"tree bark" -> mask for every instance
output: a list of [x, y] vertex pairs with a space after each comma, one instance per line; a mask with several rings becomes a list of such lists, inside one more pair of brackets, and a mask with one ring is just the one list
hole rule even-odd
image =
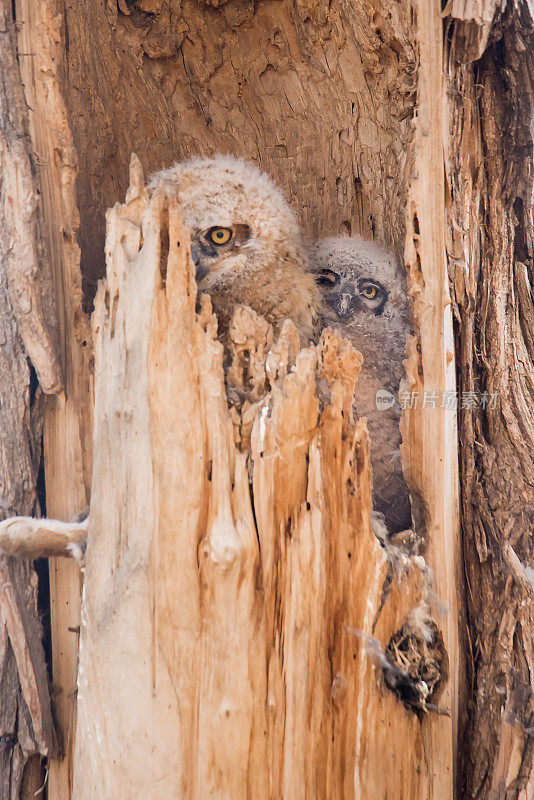
[[[0, 163], [2, 179], [0, 195], [0, 317], [2, 324], [0, 343], [0, 372], [2, 379], [0, 394], [0, 513], [3, 517], [38, 512], [36, 485], [41, 453], [40, 445], [43, 417], [43, 393], [58, 394], [64, 390], [56, 343], [55, 316], [45, 250], [41, 234], [42, 214], [33, 176], [33, 153], [28, 134], [28, 121], [16, 51], [16, 36], [11, 3], [1, 1], [0, 6], [0, 60], [2, 76], [0, 95]], [[58, 751], [52, 716], [47, 673], [41, 641], [42, 633], [37, 614], [37, 577], [29, 563], [2, 557], [0, 563], [0, 733], [0, 797], [10, 800], [38, 780], [40, 770], [35, 755], [52, 756]]]
[[227, 152], [251, 159], [280, 182], [309, 236], [356, 232], [376, 237], [403, 253], [407, 194], [413, 168], [412, 153], [414, 103], [417, 91], [417, 8], [408, 0], [393, 4], [384, 0], [373, 3], [338, 0], [327, 7], [318, 3], [270, 0], [261, 4], [230, 2], [199, 3], [194, 0], [130, 0], [105, 4], [75, 0], [65, 7], [63, 19], [69, 45], [65, 52], [63, 89], [79, 161], [78, 202], [82, 211], [80, 229], [83, 277], [90, 297], [104, 271], [104, 211], [127, 191], [127, 165], [132, 151], [139, 155], [147, 174], [193, 155]]
[[462, 510], [468, 615], [465, 637], [469, 684], [464, 723], [463, 793], [472, 798], [527, 798], [534, 790], [532, 748], [534, 651], [532, 589], [532, 532], [534, 525], [534, 345], [532, 191], [533, 44], [534, 20], [530, 3], [500, 5], [488, 2], [465, 6], [450, 2], [446, 22], [446, 60], [449, 131], [446, 165], [450, 197], [448, 212], [448, 255], [456, 308], [456, 338], [459, 356], [460, 387], [465, 396], [486, 396], [486, 403], [467, 404], [460, 411]]
[[[47, 514], [68, 522], [89, 503], [92, 460], [92, 380], [90, 367], [92, 351], [89, 321], [83, 314], [78, 236], [79, 216], [76, 199], [77, 154], [73, 144], [60, 78], [65, 62], [65, 38], [61, 10], [58, 4], [49, 1], [17, 0], [16, 5], [20, 67], [29, 114], [29, 128], [36, 159], [36, 179], [41, 195], [44, 212], [43, 235], [47, 245], [54, 294], [57, 299], [57, 322], [60, 358], [65, 379], [65, 402], [61, 405], [49, 404], [45, 415], [43, 441]], [[50, 588], [53, 680], [56, 718], [61, 731], [65, 757], [50, 761], [47, 786], [49, 796], [55, 800], [69, 800], [72, 793], [72, 764], [76, 718], [76, 689], [81, 597], [80, 571], [76, 563], [63, 559], [50, 559]]]

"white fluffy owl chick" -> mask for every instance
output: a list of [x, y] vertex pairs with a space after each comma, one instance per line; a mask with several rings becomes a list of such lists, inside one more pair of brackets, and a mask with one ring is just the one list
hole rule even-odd
[[310, 270], [296, 219], [277, 186], [252, 164], [229, 156], [217, 156], [208, 158], [194, 158], [156, 173], [151, 178], [148, 189], [153, 189], [162, 184], [169, 185], [175, 191], [191, 236], [191, 252], [195, 265], [199, 292], [209, 292], [219, 320], [220, 331], [226, 331], [236, 305], [247, 305], [266, 318], [278, 333], [284, 320], [290, 318], [295, 324], [305, 344], [312, 339], [319, 321], [320, 294]]
[[407, 335], [410, 330], [409, 300], [404, 275], [394, 255], [373, 242], [354, 236], [350, 238], [331, 238], [314, 242], [309, 247], [310, 260], [324, 299], [323, 324], [329, 325], [350, 341], [364, 358], [356, 389], [355, 410], [358, 416], [366, 416], [371, 439], [371, 458], [373, 470], [373, 507], [384, 515], [389, 534], [411, 528], [411, 517], [409, 495], [403, 476], [399, 448], [401, 440], [399, 424], [401, 410], [398, 398], [399, 384], [404, 374], [403, 361]]

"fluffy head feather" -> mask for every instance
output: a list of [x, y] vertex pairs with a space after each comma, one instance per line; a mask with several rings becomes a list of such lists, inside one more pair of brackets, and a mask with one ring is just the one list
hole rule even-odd
[[150, 190], [161, 184], [171, 184], [183, 209], [184, 219], [191, 233], [192, 253], [196, 265], [199, 290], [209, 292], [223, 330], [227, 326], [236, 305], [248, 305], [264, 316], [279, 330], [284, 319], [291, 317], [306, 342], [311, 338], [317, 323], [320, 298], [302, 244], [296, 219], [276, 185], [252, 164], [229, 156], [216, 156], [211, 158], [195, 158], [152, 175], [149, 185]]

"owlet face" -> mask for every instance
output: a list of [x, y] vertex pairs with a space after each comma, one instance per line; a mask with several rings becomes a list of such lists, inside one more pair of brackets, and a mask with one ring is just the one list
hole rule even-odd
[[397, 393], [400, 380], [403, 375], [403, 360], [407, 334], [410, 330], [409, 301], [404, 276], [393, 254], [375, 244], [355, 236], [350, 238], [333, 238], [315, 242], [310, 249], [310, 261], [323, 297], [324, 305], [323, 313], [325, 325], [330, 325], [341, 332], [361, 352], [364, 359], [363, 371], [374, 376], [384, 388]]
[[368, 310], [375, 316], [381, 315], [387, 302], [389, 294], [385, 286], [376, 280], [357, 275], [346, 274], [342, 271], [338, 272], [330, 268], [326, 267], [319, 272], [318, 283], [323, 289], [325, 301], [339, 320], [349, 320], [356, 315]]
[[152, 178], [149, 188], [162, 183], [171, 183], [177, 194], [191, 238], [191, 252], [196, 268], [197, 282], [201, 291], [209, 291], [218, 285], [231, 283], [246, 274], [252, 279], [253, 272], [277, 257], [280, 252], [299, 246], [299, 232], [295, 217], [275, 184], [252, 164], [227, 156], [217, 156], [213, 158], [197, 158], [155, 174]]
[[286, 318], [293, 320], [303, 341], [309, 341], [314, 334], [319, 314], [320, 296], [303, 248], [296, 219], [276, 185], [253, 165], [229, 156], [217, 156], [212, 158], [197, 158], [155, 174], [149, 184], [150, 190], [162, 185], [176, 195], [191, 237], [191, 252], [195, 265], [199, 291], [209, 293], [219, 321], [219, 333], [224, 337], [236, 306], [245, 304], [267, 319], [277, 332]]
[[224, 279], [228, 272], [239, 265], [236, 261], [235, 256], [243, 256], [243, 263], [245, 263], [248, 256], [247, 243], [250, 239], [250, 229], [248, 225], [235, 224], [229, 227], [223, 226], [214, 226], [206, 230], [198, 229], [193, 236], [191, 244], [191, 255], [196, 267], [196, 280], [200, 288], [204, 289]]

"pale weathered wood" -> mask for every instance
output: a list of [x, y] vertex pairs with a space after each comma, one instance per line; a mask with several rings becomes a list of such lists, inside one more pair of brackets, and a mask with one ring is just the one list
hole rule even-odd
[[[460, 562], [457, 428], [455, 403], [456, 391], [454, 348], [445, 243], [445, 197], [443, 163], [442, 68], [442, 25], [439, 3], [422, 0], [416, 4], [417, 16], [416, 31], [420, 63], [413, 147], [414, 172], [410, 183], [406, 213], [406, 236], [404, 258], [413, 310], [414, 336], [408, 343], [406, 367], [407, 377], [403, 390], [414, 400], [407, 402], [401, 422], [403, 462], [412, 498], [413, 513], [417, 532], [423, 536], [423, 552], [434, 573], [436, 592], [448, 610], [445, 619], [440, 620], [448, 662], [448, 680], [442, 687], [440, 703], [450, 710], [451, 718], [428, 716], [423, 723], [423, 736], [431, 767], [429, 798], [450, 798], [456, 785], [458, 685], [459, 668], [458, 609], [462, 573]], [[453, 398], [452, 408], [448, 408], [447, 397]]]
[[[59, 347], [65, 384], [66, 400], [62, 407], [50, 402], [46, 410], [44, 430], [44, 453], [47, 513], [67, 521], [87, 505], [90, 495], [92, 426], [91, 380], [90, 376], [91, 340], [88, 322], [82, 311], [80, 255], [77, 239], [79, 220], [76, 198], [77, 157], [73, 144], [59, 80], [65, 47], [59, 4], [53, 0], [16, 0], [19, 61], [30, 118], [30, 135], [35, 154], [36, 175], [42, 198], [43, 224], [58, 310]], [[72, 762], [76, 707], [76, 683], [81, 592], [79, 566], [71, 560], [51, 559], [50, 564], [52, 650], [52, 669], [55, 692], [55, 714], [59, 725], [65, 758], [50, 762], [47, 789], [52, 800], [70, 800], [72, 784]]]
[[37, 375], [40, 387], [45, 393], [58, 394], [64, 390], [55, 332], [55, 308], [51, 300], [50, 272], [43, 245], [41, 223], [42, 214], [32, 172], [32, 152], [28, 134], [28, 114], [17, 59], [15, 30], [11, 3], [5, 0], [0, 7], [1, 18], [3, 87], [0, 97], [0, 159], [2, 176], [1, 211], [3, 224], [1, 233], [3, 258], [7, 277], [10, 299], [19, 334]]
[[[176, 203], [160, 189], [148, 197], [138, 161], [133, 158], [127, 202], [107, 212], [107, 280], [99, 287], [93, 318], [95, 349], [95, 416], [93, 485], [81, 636], [74, 794], [77, 800], [157, 795], [184, 798], [333, 798], [427, 798], [431, 775], [418, 718], [383, 685], [380, 664], [365, 645], [374, 632], [382, 649], [426, 594], [428, 577], [422, 559], [400, 558], [405, 567], [393, 579], [393, 590], [383, 595], [389, 561], [369, 526], [370, 498], [369, 443], [364, 423], [350, 421], [350, 400], [361, 357], [327, 330], [318, 346], [299, 351], [294, 327], [288, 322], [270, 353], [262, 347], [273, 338], [252, 312], [241, 313], [233, 322], [235, 392], [241, 397], [237, 407], [228, 408], [217, 323], [205, 298], [199, 316], [195, 311], [196, 289], [186, 233]], [[262, 358], [247, 359], [241, 346], [247, 338]], [[161, 261], [160, 241], [169, 241], [168, 255]], [[243, 401], [247, 386], [255, 402]], [[254, 407], [252, 428], [246, 414]], [[324, 386], [319, 400], [316, 379]]]
[[[501, 713], [514, 690], [514, 669], [520, 669], [524, 687], [533, 682], [532, 613], [528, 584], [532, 519], [532, 300], [531, 141], [532, 3], [462, 0], [443, 3], [331, 2], [327, 8], [313, 2], [266, 0], [260, 4], [208, 3], [169, 0], [98, 3], [17, 0], [21, 64], [34, 120], [31, 139], [43, 142], [40, 174], [53, 176], [44, 192], [59, 297], [67, 296], [62, 335], [73, 403], [63, 416], [49, 416], [50, 511], [68, 518], [85, 503], [89, 484], [87, 375], [73, 331], [83, 343], [74, 192], [75, 160], [59, 83], [83, 162], [77, 194], [82, 208], [85, 279], [89, 294], [102, 270], [103, 209], [116, 199], [131, 149], [139, 149], [151, 170], [193, 153], [226, 150], [256, 159], [282, 182], [309, 234], [361, 230], [404, 250], [412, 278], [416, 329], [408, 370], [411, 389], [432, 392], [452, 388], [453, 354], [443, 272], [443, 239], [445, 234], [457, 318], [460, 388], [468, 392], [494, 391], [501, 397], [494, 408], [461, 408], [462, 505], [468, 585], [470, 635], [466, 635], [472, 702], [465, 759], [468, 791], [482, 797], [490, 791], [518, 793], [532, 790], [531, 753], [527, 745], [502, 784], [509, 739], [508, 723]], [[432, 783], [432, 792], [440, 792], [454, 753], [456, 679], [454, 581], [455, 522], [446, 501], [455, 506], [453, 423], [442, 410], [435, 426], [416, 413], [406, 417], [406, 454], [419, 526], [425, 528], [428, 551], [450, 612], [444, 625], [451, 666], [451, 723], [441, 718], [424, 723], [432, 751], [444, 769]], [[61, 685], [72, 690], [76, 654], [75, 635], [67, 633], [66, 617], [55, 615], [56, 671], [67, 675]], [[53, 600], [75, 619], [78, 576], [66, 567]], [[235, 424], [246, 452], [258, 410], [254, 399]], [[447, 85], [441, 79], [441, 15], [444, 21]], [[63, 770], [62, 797], [68, 797], [68, 767]], [[439, 167], [445, 145], [446, 184]], [[62, 720], [70, 703], [63, 693]], [[443, 101], [450, 127], [438, 110]], [[494, 608], [505, 608], [502, 623]]]

